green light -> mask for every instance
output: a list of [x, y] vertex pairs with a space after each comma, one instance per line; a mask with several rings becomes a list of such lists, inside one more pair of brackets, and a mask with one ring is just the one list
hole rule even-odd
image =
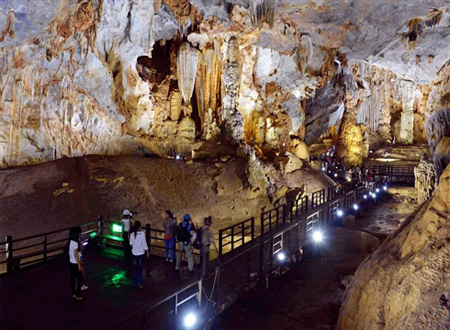
[[93, 237], [97, 236], [97, 233], [95, 232], [93, 232], [90, 234], [91, 238], [95, 238]]
[[113, 224], [112, 227], [112, 232], [113, 232], [117, 233], [122, 232], [122, 226], [117, 224]]

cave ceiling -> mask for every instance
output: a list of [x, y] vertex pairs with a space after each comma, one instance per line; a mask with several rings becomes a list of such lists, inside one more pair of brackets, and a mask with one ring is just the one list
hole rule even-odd
[[[253, 147], [262, 155], [268, 150], [293, 150], [301, 140], [310, 145], [331, 126], [336, 125], [349, 104], [368, 108], [368, 98], [381, 109], [389, 102], [390, 109], [395, 108], [394, 88], [384, 87], [384, 102], [379, 101], [379, 85], [398, 80], [411, 81], [414, 86], [408, 89], [408, 95], [415, 93], [413, 89], [433, 82], [450, 58], [449, 4], [444, 0], [415, 1], [279, 0], [157, 0], [153, 1], [121, 0], [76, 1], [72, 0], [7, 0], [0, 2], [0, 158], [2, 167], [42, 162], [62, 157], [92, 154], [156, 154], [163, 156], [191, 152], [202, 141], [219, 139], [225, 135], [238, 143]], [[390, 128], [383, 136], [388, 139], [397, 134]]]

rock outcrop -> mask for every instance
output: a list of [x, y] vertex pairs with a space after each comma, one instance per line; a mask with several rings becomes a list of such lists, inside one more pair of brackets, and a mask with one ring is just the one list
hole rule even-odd
[[435, 195], [431, 201], [425, 204], [417, 214], [406, 220], [398, 230], [382, 244], [378, 250], [359, 267], [350, 286], [346, 291], [339, 318], [338, 329], [448, 329], [450, 313], [446, 300], [450, 292], [450, 221], [450, 165], [442, 174], [440, 183]]

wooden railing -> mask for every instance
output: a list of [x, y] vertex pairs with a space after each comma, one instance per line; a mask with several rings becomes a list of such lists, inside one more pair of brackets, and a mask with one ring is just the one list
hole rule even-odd
[[[0, 243], [0, 247], [4, 247], [0, 254], [0, 266], [6, 265], [6, 271], [11, 272], [14, 268], [18, 268], [47, 261], [53, 258], [58, 257], [65, 253], [67, 243], [68, 233], [71, 227], [26, 237], [15, 239], [11, 236], [7, 236], [5, 241]], [[82, 229], [82, 237], [85, 237], [97, 230], [97, 222], [90, 222], [80, 226]], [[4, 272], [4, 269], [0, 269], [0, 272]]]
[[326, 199], [325, 196], [325, 189], [323, 189], [312, 193], [311, 198], [312, 209], [313, 208], [317, 207], [325, 203]]
[[262, 235], [266, 232], [271, 230], [277, 227], [281, 224], [286, 222], [286, 208], [285, 204], [284, 204], [269, 210], [261, 213], [261, 225], [260, 223], [261, 235]]
[[219, 256], [223, 255], [223, 249], [229, 246], [229, 251], [233, 250], [237, 247], [243, 245], [247, 242], [252, 241], [255, 237], [255, 220], [253, 216], [252, 218], [248, 219], [236, 224], [223, 229], [219, 229]]

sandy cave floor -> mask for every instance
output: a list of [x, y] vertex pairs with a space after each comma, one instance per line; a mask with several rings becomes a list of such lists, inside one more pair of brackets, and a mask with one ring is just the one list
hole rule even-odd
[[282, 276], [269, 279], [268, 307], [265, 311], [260, 302], [262, 298], [257, 289], [250, 289], [233, 305], [227, 310], [216, 318], [213, 329], [334, 329], [336, 325], [342, 298], [345, 288], [361, 262], [375, 250], [378, 244], [377, 239], [361, 231], [373, 232], [378, 237], [382, 238], [394, 232], [405, 218], [416, 211], [418, 207], [415, 197], [415, 190], [411, 187], [391, 187], [389, 191], [377, 205], [370, 205], [357, 220], [357, 230], [352, 231], [342, 228], [335, 228], [330, 230], [325, 244], [325, 248], [319, 251], [307, 251], [299, 267], [290, 269]]

